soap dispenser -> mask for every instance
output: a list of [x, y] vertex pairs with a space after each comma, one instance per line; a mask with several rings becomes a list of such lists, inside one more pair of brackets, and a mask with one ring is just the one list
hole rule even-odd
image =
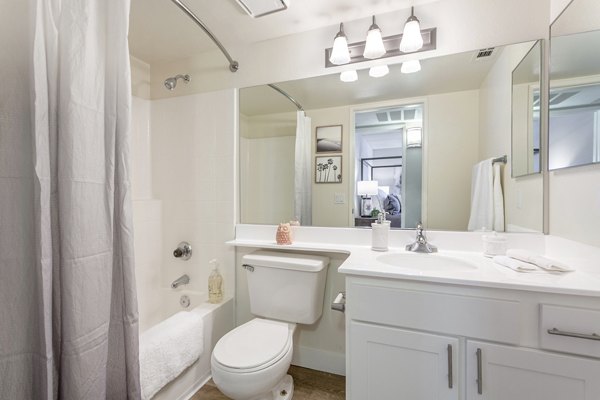
[[208, 264], [212, 267], [212, 271], [209, 276], [208, 281], [208, 287], [209, 303], [216, 304], [222, 302], [224, 294], [224, 281], [222, 276], [218, 268], [218, 262], [216, 259], [212, 259]]
[[376, 222], [372, 223], [372, 250], [377, 251], [388, 251], [388, 241], [391, 222], [385, 219], [386, 211], [379, 212], [378, 218]]

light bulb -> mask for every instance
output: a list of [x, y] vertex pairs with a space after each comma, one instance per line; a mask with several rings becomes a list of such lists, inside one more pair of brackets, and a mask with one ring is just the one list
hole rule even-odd
[[382, 65], [378, 66], [370, 67], [369, 74], [372, 78], [373, 77], [377, 78], [382, 77], [388, 74], [389, 73], [389, 69], [387, 65]]
[[348, 70], [350, 71], [345, 71], [340, 74], [340, 80], [343, 82], [353, 82], [358, 80], [358, 76], [356, 70]]
[[350, 62], [350, 56], [346, 37], [343, 30], [343, 22], [340, 25], [340, 30], [336, 36], [334, 40], [333, 46], [329, 60], [332, 64], [339, 65], [345, 64]]
[[421, 65], [419, 60], [410, 60], [402, 63], [401, 69], [401, 73], [405, 73], [405, 74], [417, 72], [421, 70]]
[[374, 59], [383, 56], [386, 52], [383, 42], [382, 37], [381, 30], [375, 22], [375, 18], [373, 15], [373, 22], [369, 29], [367, 35], [365, 48], [363, 54], [363, 58]]
[[423, 40], [420, 29], [420, 23], [418, 19], [414, 16], [414, 8], [411, 8], [411, 15], [408, 19], [404, 27], [403, 34], [399, 48], [401, 52], [406, 53], [415, 52], [423, 47]]

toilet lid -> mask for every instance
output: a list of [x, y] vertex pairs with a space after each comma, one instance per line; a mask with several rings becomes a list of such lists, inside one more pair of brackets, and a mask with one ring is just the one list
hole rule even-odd
[[238, 369], [250, 369], [267, 364], [280, 358], [283, 353], [287, 350], [290, 338], [290, 329], [287, 323], [256, 318], [253, 320], [234, 329], [222, 337], [218, 342], [213, 351], [213, 357], [221, 364], [227, 367]]

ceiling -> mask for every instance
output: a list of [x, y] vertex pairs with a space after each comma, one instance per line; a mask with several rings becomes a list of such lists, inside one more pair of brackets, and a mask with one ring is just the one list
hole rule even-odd
[[[412, 6], [434, 2], [433, 0], [293, 0], [287, 10], [255, 19], [249, 16], [235, 0], [182, 0], [186, 5], [202, 20], [222, 43], [228, 48], [239, 46], [324, 27], [333, 26], [343, 21], [349, 21], [408, 8]], [[129, 37], [131, 54], [150, 64], [184, 58], [217, 48], [203, 31], [170, 0], [131, 0], [130, 27]]]
[[[475, 52], [467, 52], [421, 60], [422, 71], [411, 74], [401, 74], [400, 64], [390, 65], [390, 73], [382, 78], [371, 78], [366, 70], [358, 71], [359, 81], [348, 83], [340, 82], [338, 73], [328, 75], [280, 83], [276, 84], [294, 98], [307, 110], [408, 98], [458, 91], [479, 89], [502, 48], [498, 46], [492, 56], [486, 59], [474, 61]], [[283, 96], [266, 85], [240, 89], [240, 112], [247, 116], [296, 111], [295, 106]]]

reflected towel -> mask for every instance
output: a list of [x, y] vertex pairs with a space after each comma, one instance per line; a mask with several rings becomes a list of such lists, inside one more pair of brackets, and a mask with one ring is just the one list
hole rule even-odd
[[519, 260], [534, 264], [540, 268], [550, 272], [569, 272], [574, 271], [574, 269], [564, 264], [557, 261], [534, 253], [526, 250], [516, 249], [512, 249], [507, 251], [507, 256]]
[[494, 256], [493, 259], [494, 263], [498, 264], [511, 269], [518, 272], [532, 272], [538, 270], [536, 266], [530, 263], [525, 262], [506, 256]]
[[203, 321], [202, 316], [193, 312], [181, 311], [149, 329], [140, 336], [140, 369], [142, 396], [144, 400], [152, 398], [161, 388], [174, 379], [201, 356], [204, 349]]
[[479, 230], [491, 230], [499, 232], [504, 232], [504, 205], [501, 178], [500, 164], [493, 164], [493, 159], [491, 158], [480, 162], [473, 167], [471, 193], [471, 208], [468, 226], [468, 230], [472, 231]]

